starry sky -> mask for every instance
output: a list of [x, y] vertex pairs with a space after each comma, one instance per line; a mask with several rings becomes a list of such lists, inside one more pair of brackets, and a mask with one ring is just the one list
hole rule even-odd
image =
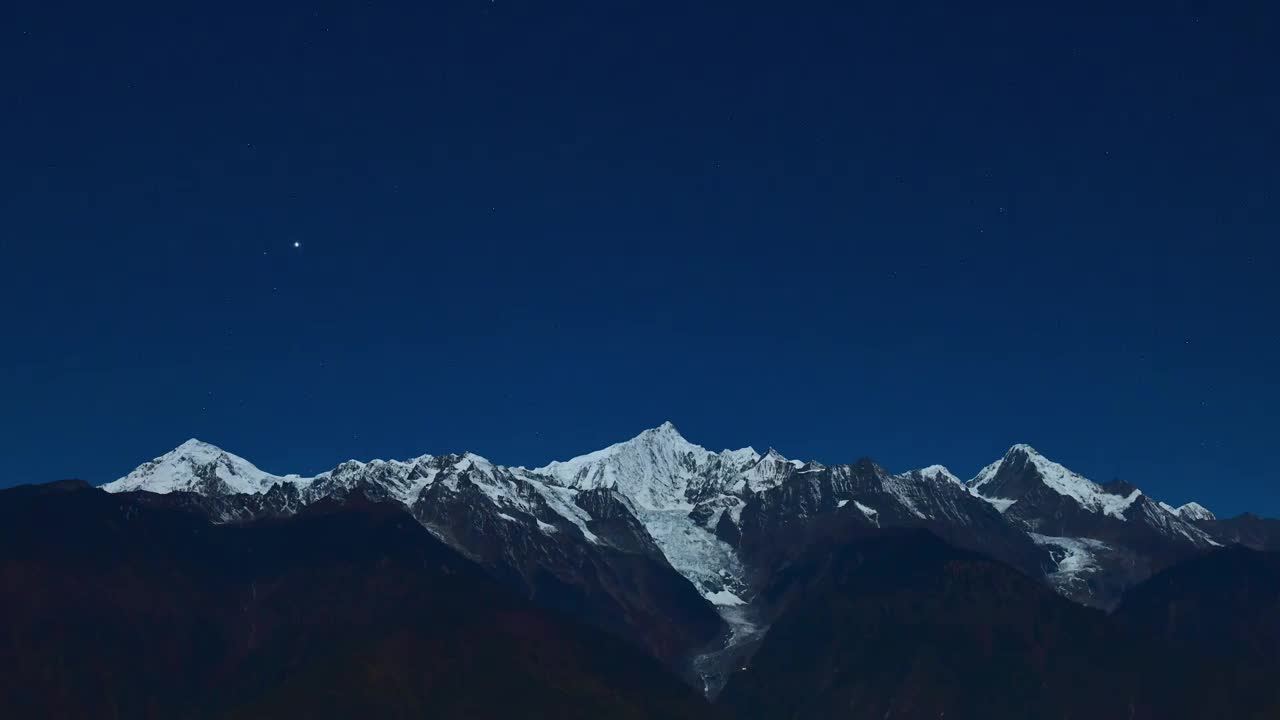
[[1098, 481], [1122, 477], [1175, 504], [1196, 498], [1218, 512], [1280, 515], [1277, 236], [1280, 220], [1280, 52], [1270, 33], [1280, 19], [1275, 3], [702, 3], [472, 0], [419, 3], [19, 3], [0, 9], [0, 303], [5, 352], [0, 353], [0, 485], [75, 477], [107, 482], [194, 435], [276, 472], [316, 473], [342, 460], [472, 450], [504, 464], [538, 465], [600, 447], [671, 419], [688, 439], [709, 447], [774, 446], [788, 456], [839, 463], [869, 455], [894, 471], [940, 462], [966, 478], [1020, 441]]

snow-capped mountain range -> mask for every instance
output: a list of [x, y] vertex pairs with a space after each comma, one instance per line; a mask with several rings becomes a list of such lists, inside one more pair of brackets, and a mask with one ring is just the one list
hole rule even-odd
[[[762, 455], [751, 448], [713, 452], [687, 440], [668, 422], [630, 439], [582, 456], [532, 469], [497, 465], [476, 454], [424, 456], [401, 461], [349, 461], [316, 476], [274, 475], [212, 445], [193, 439], [102, 488], [113, 493], [140, 491], [162, 495], [206, 513], [216, 522], [236, 522], [266, 516], [287, 516], [321, 500], [342, 501], [354, 493], [402, 505], [434, 534], [533, 597], [566, 606], [592, 608], [594, 622], [643, 644], [668, 663], [690, 663], [708, 691], [714, 694], [727, 663], [736, 662], [735, 647], [748, 647], [769, 623], [771, 609], [761, 595], [792, 547], [813, 541], [814, 527], [831, 523], [862, 527], [925, 527], [959, 545], [982, 551], [1044, 580], [1069, 598], [1103, 607], [1113, 604], [1121, 591], [1182, 556], [1218, 544], [1198, 523], [1214, 516], [1195, 502], [1173, 508], [1124, 483], [1098, 484], [1046, 458], [1028, 445], [1016, 445], [965, 483], [940, 464], [894, 475], [868, 460], [831, 466], [788, 459], [771, 448]], [[710, 638], [704, 616], [681, 614], [698, 594], [725, 622]], [[697, 593], [681, 595], [680, 577]]]

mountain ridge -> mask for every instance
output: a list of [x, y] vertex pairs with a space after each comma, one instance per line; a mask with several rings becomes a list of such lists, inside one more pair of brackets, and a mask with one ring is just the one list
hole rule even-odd
[[773, 448], [711, 451], [686, 439], [669, 421], [605, 448], [534, 468], [495, 464], [475, 453], [423, 455], [405, 460], [348, 461], [311, 477], [265, 473], [248, 461], [194, 439], [102, 487], [108, 492], [153, 492], [204, 512], [217, 522], [239, 522], [267, 516], [287, 516], [326, 498], [341, 499], [357, 494], [402, 505], [433, 534], [525, 594], [561, 611], [580, 612], [591, 622], [646, 648], [713, 696], [743, 652], [748, 653], [779, 610], [759, 595], [794, 554], [793, 544], [812, 542], [815, 523], [839, 522], [878, 528], [926, 529], [960, 547], [1001, 560], [1070, 599], [1100, 608], [1113, 608], [1125, 590], [1171, 564], [1220, 544], [1199, 505], [1169, 506], [1124, 483], [1098, 484], [1043, 456], [1028, 444], [1017, 444], [966, 482], [940, 464], [896, 474], [867, 459], [833, 465], [787, 458]]

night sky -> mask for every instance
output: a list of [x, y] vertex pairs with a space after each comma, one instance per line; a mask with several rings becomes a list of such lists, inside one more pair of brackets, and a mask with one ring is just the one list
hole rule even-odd
[[894, 471], [940, 462], [966, 478], [1020, 441], [1100, 482], [1120, 476], [1173, 503], [1196, 499], [1218, 512], [1280, 515], [1277, 237], [1280, 226], [1280, 9], [1273, 3], [1009, 3], [777, 3], [449, 2], [61, 4], [20, 0], [0, 10], [0, 296], [5, 350], [0, 355], [0, 485], [72, 477], [107, 482], [194, 435], [275, 471], [317, 473], [343, 460], [473, 450], [499, 463], [537, 465], [607, 445], [669, 419], [691, 440], [714, 449], [747, 445], [834, 463], [869, 455]]

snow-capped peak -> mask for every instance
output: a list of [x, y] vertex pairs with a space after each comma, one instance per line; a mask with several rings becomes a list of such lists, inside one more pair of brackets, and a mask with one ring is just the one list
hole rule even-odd
[[224, 452], [218, 447], [195, 438], [190, 438], [175, 448], [174, 452], [182, 452], [194, 454], [219, 454]]
[[965, 484], [947, 468], [942, 465], [935, 464], [930, 466], [913, 471], [910, 474], [916, 473], [925, 478], [946, 480], [963, 486]]
[[263, 471], [244, 459], [197, 439], [190, 439], [171, 451], [140, 466], [123, 478], [103, 485], [103, 489], [109, 492], [144, 490], [161, 494], [182, 491], [210, 493], [262, 493], [278, 482], [297, 482], [298, 476], [277, 476]]
[[1000, 459], [986, 466], [973, 478], [966, 484], [975, 490], [992, 481], [1000, 469], [1008, 462], [1015, 461], [1019, 458], [1037, 458], [1046, 462], [1048, 460], [1033, 447], [1024, 443], [1019, 443], [1010, 447]]
[[723, 450], [720, 454], [721, 458], [737, 467], [748, 467], [756, 463], [761, 457], [752, 447], [745, 447], [737, 450]]
[[474, 466], [480, 466], [491, 465], [488, 460], [476, 454], [469, 452], [464, 452], [453, 466], [460, 470], [464, 470]]
[[1024, 458], [1029, 460], [1037, 465], [1044, 464], [1055, 464], [1032, 446], [1024, 443], [1020, 443], [1012, 446], [1007, 450], [1000, 462], [1006, 462], [1015, 461], [1020, 458]]
[[1011, 447], [1001, 460], [986, 467], [967, 484], [980, 496], [992, 501], [1002, 512], [1012, 506], [1028, 488], [1028, 471], [1032, 471], [1042, 484], [1058, 494], [1075, 500], [1083, 509], [1124, 520], [1124, 513], [1143, 493], [1136, 488], [1124, 495], [1110, 493], [1096, 483], [1047, 458], [1027, 444], [1018, 444]]
[[1189, 521], [1216, 520], [1216, 515], [1200, 504], [1195, 502], [1189, 502], [1175, 509], [1175, 513], [1184, 519]]
[[716, 455], [686, 440], [669, 421], [645, 431], [631, 439], [566, 461], [556, 461], [532, 471], [551, 478], [563, 486], [578, 489], [615, 487], [640, 506], [648, 508], [664, 508], [685, 503], [685, 492], [699, 467]]
[[745, 481], [745, 486], [753, 492], [760, 492], [775, 487], [788, 477], [793, 471], [804, 466], [803, 462], [787, 459], [771, 446], [756, 462], [742, 472], [742, 476]]
[[1001, 459], [989, 464], [980, 470], [967, 484], [972, 490], [976, 491], [984, 485], [992, 481], [1005, 460]]

